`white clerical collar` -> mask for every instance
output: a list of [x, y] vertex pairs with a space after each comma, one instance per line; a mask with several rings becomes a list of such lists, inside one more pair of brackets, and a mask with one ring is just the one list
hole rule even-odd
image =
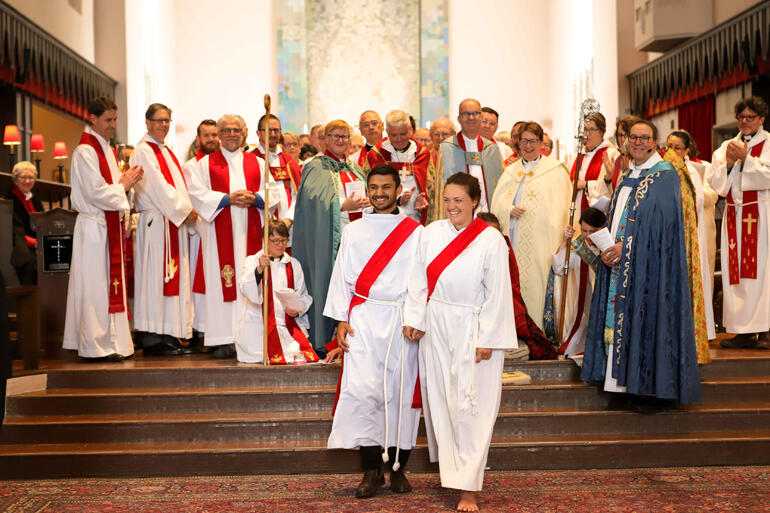
[[[271, 262], [289, 263], [291, 258], [289, 254], [285, 251], [282, 256], [280, 258], [276, 257], [270, 257]], [[258, 257], [265, 253], [264, 250], [260, 250], [257, 254], [257, 258]]]
[[[752, 137], [747, 144], [750, 148], [758, 144], [767, 139], [767, 133], [761, 126], [756, 133]], [[736, 138], [738, 141], [742, 141], [743, 137], [740, 132]]]
[[96, 137], [100, 143], [104, 146], [109, 146], [109, 142], [103, 137], [99, 134], [93, 130], [91, 126], [86, 126], [86, 127], [85, 131], [90, 134]]
[[637, 165], [632, 160], [631, 165], [632, 170], [639, 171], [646, 169], [650, 169], [654, 165], [659, 162], [663, 160], [661, 156], [659, 155], [657, 151], [653, 151], [649, 158], [641, 165]]
[[25, 200], [29, 201], [33, 196], [34, 195], [30, 192], [28, 192], [24, 194], [25, 198]]
[[395, 210], [384, 214], [374, 212], [374, 208], [370, 206], [363, 209], [362, 214], [367, 217], [372, 216], [376, 218], [392, 219], [395, 217], [405, 217], [397, 206]]
[[232, 160], [234, 158], [239, 154], [242, 153], [241, 147], [232, 152], [228, 150], [224, 147], [222, 147], [220, 148], [223, 154], [228, 160]]
[[402, 150], [397, 150], [393, 145], [390, 139], [385, 139], [382, 143], [381, 147], [393, 155], [394, 154], [398, 154], [404, 156], [408, 156], [409, 154], [416, 153], [416, 145], [414, 141], [410, 140], [408, 145]]
[[538, 157], [530, 162], [522, 157], [521, 161], [526, 170], [529, 170], [534, 167], [538, 164], [542, 156], [543, 155], [538, 155]]
[[608, 144], [606, 140], [602, 140], [596, 147], [589, 151], [590, 150], [585, 150], [585, 155], [591, 155], [593, 154], [600, 149], [608, 146]]
[[[260, 152], [264, 155], [266, 155], [265, 149], [261, 141], [257, 143], [257, 147]], [[281, 152], [281, 148], [277, 145], [275, 151], [271, 151], [270, 154], [272, 156], [276, 156]]]

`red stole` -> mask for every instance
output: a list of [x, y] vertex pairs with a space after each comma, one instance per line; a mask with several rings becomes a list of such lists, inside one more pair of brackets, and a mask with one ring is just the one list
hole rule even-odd
[[31, 196], [28, 201], [25, 196], [17, 186], [12, 187], [12, 192], [15, 196], [21, 202], [25, 209], [28, 214], [35, 212], [34, 204]]
[[[123, 288], [124, 279], [123, 272], [124, 257], [122, 243], [122, 225], [120, 221], [119, 211], [104, 211], [107, 230], [109, 261], [109, 300], [108, 313], [116, 313], [125, 311]], [[87, 132], [83, 132], [79, 144], [91, 145], [97, 156], [99, 164], [99, 170], [106, 183], [112, 185], [113, 183], [111, 171], [101, 144], [95, 136]]]
[[[339, 174], [341, 182], [343, 186], [343, 194], [345, 194], [345, 184], [353, 182], [358, 180], [354, 173], [347, 171], [340, 171]], [[363, 216], [361, 212], [349, 212], [348, 215], [351, 222], [359, 219]], [[332, 153], [327, 149], [323, 154], [339, 162], [344, 162], [339, 159]]]
[[[737, 233], [735, 201], [730, 190], [726, 196], [727, 207], [726, 217], [727, 227], [728, 251], [729, 282], [732, 286], [740, 282], [740, 278], [756, 279], [757, 272], [758, 223], [759, 219], [758, 191], [742, 191], [742, 230], [740, 264], [739, 264], [736, 237]], [[766, 140], [752, 147], [750, 153], [751, 157], [760, 157]]]
[[[387, 140], [387, 138], [381, 141], [369, 151], [367, 157], [370, 167], [373, 168], [379, 165], [387, 164], [398, 170], [407, 169], [411, 171], [419, 187], [419, 193], [423, 193], [427, 192], [427, 169], [430, 162], [430, 152], [419, 144], [416, 140], [412, 139], [417, 146], [413, 162], [395, 162], [391, 161], [392, 156], [390, 152], [382, 147], [383, 142]], [[424, 224], [427, 220], [427, 208], [421, 212], [421, 222]]]
[[358, 165], [363, 169], [365, 169], [368, 164], [368, 153], [366, 150], [366, 142], [360, 151], [359, 149], [359, 155], [357, 161]]
[[[365, 302], [364, 298], [368, 296], [370, 289], [381, 273], [404, 243], [420, 224], [406, 216], [391, 232], [372, 255], [361, 271], [356, 281], [353, 297], [349, 306], [348, 321], [353, 308]], [[338, 382], [333, 415], [339, 398], [342, 373], [344, 366], [344, 354]], [[326, 345], [327, 350], [336, 347], [336, 340]], [[418, 379], [415, 394], [419, 394], [419, 381]]]
[[[164, 275], [163, 296], [179, 296], [179, 249], [178, 230], [177, 226], [170, 222], [166, 224], [168, 231], [168, 248], [166, 245], [166, 240], [164, 236]], [[154, 153], [159, 165], [162, 174], [168, 184], [176, 188], [170, 169], [159, 145], [149, 141], [146, 141]], [[178, 161], [172, 151], [168, 151], [184, 183], [184, 176]]]
[[[197, 260], [196, 261], [196, 266], [194, 273], [192, 288], [193, 293], [205, 294], [205, 279], [203, 267], [203, 263], [202, 244], [199, 244]], [[205, 155], [202, 150], [199, 149], [195, 157], [196, 162], [200, 161]]]
[[617, 158], [614, 165], [614, 171], [612, 179], [612, 187], [614, 191], [616, 189], [618, 180], [621, 175], [623, 170], [621, 169], [623, 157], [622, 153]]
[[[235, 301], [237, 295], [235, 278], [236, 274], [231, 207], [227, 205], [216, 217], [214, 221], [223, 299], [226, 302]], [[221, 150], [209, 154], [209, 171], [212, 190], [226, 194], [230, 194], [229, 166]], [[254, 207], [248, 207], [247, 236], [247, 254], [256, 254], [262, 247], [262, 239], [260, 231], [262, 227], [258, 210]], [[247, 189], [255, 194], [260, 190], [261, 177], [257, 157], [252, 153], [243, 153], [243, 170]]]
[[[586, 171], [585, 181], [596, 181], [601, 175], [603, 162], [602, 161], [604, 153], [606, 153], [608, 147], [604, 147], [596, 150], [590, 162]], [[580, 210], [582, 210], [589, 207], [587, 191], [585, 188], [582, 195], [581, 206]], [[571, 169], [570, 180], [574, 181], [576, 169], [578, 158], [576, 158]]]
[[[269, 272], [267, 277], [268, 315], [268, 355], [270, 364], [286, 364], [286, 361], [281, 344], [276, 321], [273, 297], [272, 277], [273, 273]], [[287, 329], [293, 338], [299, 343], [300, 349], [308, 362], [317, 362], [319, 358], [312, 348], [311, 344], [296, 322], [294, 318], [285, 313], [285, 324]], [[294, 276], [292, 264], [290, 260], [285, 266], [288, 288], [294, 290]]]
[[440, 276], [443, 272], [454, 260], [458, 256], [473, 242], [478, 235], [484, 231], [489, 225], [478, 217], [441, 251], [428, 265], [426, 270], [428, 285], [428, 299], [430, 299], [436, 284]]
[[[485, 230], [489, 226], [484, 221], [477, 217], [428, 264], [426, 271], [428, 286], [428, 294], [427, 299], [430, 299], [440, 276], [443, 272], [454, 260], [458, 256], [474, 241], [477, 236]], [[413, 408], [421, 407], [421, 392], [419, 386], [419, 375], [413, 403]], [[457, 140], [461, 140], [460, 136]]]
[[[484, 192], [486, 199], [486, 204], [488, 209], [491, 205], [489, 199], [485, 173], [482, 160], [478, 165], [481, 167], [482, 173]], [[467, 152], [466, 146], [464, 138], [462, 131], [455, 136], [461, 149], [465, 152]], [[483, 141], [480, 135], [477, 139], [477, 152], [481, 155], [483, 148]], [[466, 165], [466, 171], [469, 175], [470, 173], [469, 165]]]

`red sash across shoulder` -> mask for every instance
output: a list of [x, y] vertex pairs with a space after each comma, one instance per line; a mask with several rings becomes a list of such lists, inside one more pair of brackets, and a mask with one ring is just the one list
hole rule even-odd
[[[119, 211], [105, 211], [109, 257], [109, 300], [108, 313], [116, 313], [125, 311], [125, 306], [123, 290], [124, 284], [123, 266], [125, 256], [122, 250], [122, 225], [120, 221]], [[91, 146], [94, 150], [98, 158], [100, 174], [107, 184], [113, 184], [111, 172], [104, 152], [98, 139], [93, 135], [87, 132], [83, 132], [79, 143]]]

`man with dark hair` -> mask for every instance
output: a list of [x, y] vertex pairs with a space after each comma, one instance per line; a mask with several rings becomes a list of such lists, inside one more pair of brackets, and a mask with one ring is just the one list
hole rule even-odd
[[[203, 229], [202, 221], [196, 220], [195, 229], [189, 230], [190, 234], [189, 242], [190, 268], [192, 284], [193, 322], [192, 322], [194, 345], [195, 350], [201, 351], [203, 343], [203, 333], [205, 333], [205, 283], [200, 233]], [[195, 141], [198, 147], [196, 155], [185, 163], [182, 169], [186, 184], [190, 184], [196, 163], [204, 157], [218, 150], [220, 144], [216, 121], [212, 119], [205, 119], [199, 123]]]
[[323, 315], [337, 321], [336, 340], [338, 348], [328, 347], [327, 362], [344, 352], [344, 363], [328, 448], [359, 449], [364, 475], [355, 492], [357, 498], [371, 497], [384, 482], [382, 462], [389, 471], [392, 492], [407, 493], [412, 489], [403, 471], [416, 440], [420, 409], [413, 407], [413, 398], [416, 388], [418, 365], [417, 356], [418, 344], [405, 338], [402, 332], [404, 302], [407, 295], [408, 271], [417, 256], [422, 227], [414, 220], [403, 215], [397, 206], [397, 199], [401, 192], [399, 172], [391, 166], [381, 165], [373, 168], [367, 176], [367, 190], [372, 206], [364, 210], [363, 218], [345, 226], [330, 283]]
[[603, 250], [597, 268], [581, 376], [584, 381], [603, 386], [605, 391], [627, 394], [628, 403], [620, 405], [642, 413], [654, 413], [678, 403], [690, 404], [702, 400], [696, 349], [680, 180], [675, 168], [657, 153], [656, 131], [653, 124], [644, 119], [631, 124], [629, 133], [631, 168], [626, 170], [612, 201], [609, 219], [609, 240], [615, 242]]
[[513, 152], [509, 146], [501, 141], [497, 141], [494, 136], [497, 132], [499, 120], [499, 115], [497, 111], [490, 107], [482, 107], [481, 112], [482, 112], [481, 127], [481, 136], [495, 143], [500, 150], [501, 156], [504, 162]]
[[181, 166], [175, 155], [164, 143], [171, 125], [171, 109], [159, 102], [149, 105], [145, 115], [147, 131], [131, 157], [131, 164], [142, 166], [145, 172], [143, 180], [136, 187], [136, 209], [139, 213], [136, 234], [134, 323], [135, 329], [146, 333], [142, 341], [145, 355], [175, 355], [193, 351], [186, 339], [192, 336], [193, 309], [191, 298], [191, 277], [189, 251], [189, 233], [194, 227], [197, 215], [190, 201]]
[[129, 326], [126, 290], [126, 256], [123, 250], [122, 217], [130, 208], [126, 193], [144, 177], [142, 167], [135, 165], [121, 174], [118, 162], [110, 144], [117, 122], [117, 106], [108, 98], [97, 98], [89, 103], [88, 125], [72, 155], [71, 192], [72, 208], [78, 212], [74, 233], [71, 265], [68, 288], [63, 348], [77, 350], [81, 357], [97, 360], [119, 361], [132, 355], [134, 350]]
[[[301, 178], [301, 168], [295, 160], [282, 150], [279, 144], [281, 140], [281, 124], [279, 118], [271, 114], [268, 128], [264, 126], [266, 118], [265, 114], [258, 120], [258, 135], [259, 141], [257, 146], [253, 151], [259, 158], [263, 159], [270, 169], [273, 178], [280, 186], [279, 191], [278, 216], [290, 229], [293, 223], [297, 191]], [[269, 147], [269, 159], [265, 155], [266, 140]], [[291, 236], [290, 236], [287, 248], [291, 248]]]
[[459, 106], [458, 122], [461, 126], [462, 130], [450, 139], [441, 142], [439, 150], [440, 155], [437, 164], [437, 176], [444, 178], [440, 181], [436, 197], [440, 199], [443, 194], [443, 186], [451, 175], [457, 173], [468, 173], [478, 179], [482, 190], [480, 203], [478, 207], [479, 212], [489, 211], [489, 206], [497, 184], [503, 169], [503, 163], [500, 152], [495, 143], [481, 136], [481, 124], [482, 116], [481, 105], [477, 100], [468, 98], [462, 101]]
[[721, 231], [721, 262], [723, 289], [723, 323], [727, 331], [737, 335], [721, 342], [722, 347], [770, 349], [770, 270], [767, 265], [770, 251], [770, 143], [763, 125], [768, 114], [768, 105], [762, 98], [755, 96], [739, 101], [734, 108], [740, 134], [724, 143], [714, 153], [707, 178], [715, 191], [726, 199], [726, 208]]

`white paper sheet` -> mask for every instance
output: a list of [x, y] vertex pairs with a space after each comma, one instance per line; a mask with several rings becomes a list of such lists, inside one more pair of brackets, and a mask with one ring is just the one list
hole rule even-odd
[[591, 206], [600, 210], [606, 213], [610, 206], [610, 200], [607, 196], [602, 196], [592, 202]]
[[605, 227], [589, 236], [593, 243], [598, 247], [601, 252], [603, 252], [615, 244], [614, 240], [610, 234], [608, 229]]
[[302, 303], [299, 300], [299, 294], [295, 291], [291, 289], [286, 288], [284, 289], [278, 289], [274, 290], [274, 292], [284, 309], [284, 310], [289, 309], [297, 311], [302, 311], [303, 307]]

